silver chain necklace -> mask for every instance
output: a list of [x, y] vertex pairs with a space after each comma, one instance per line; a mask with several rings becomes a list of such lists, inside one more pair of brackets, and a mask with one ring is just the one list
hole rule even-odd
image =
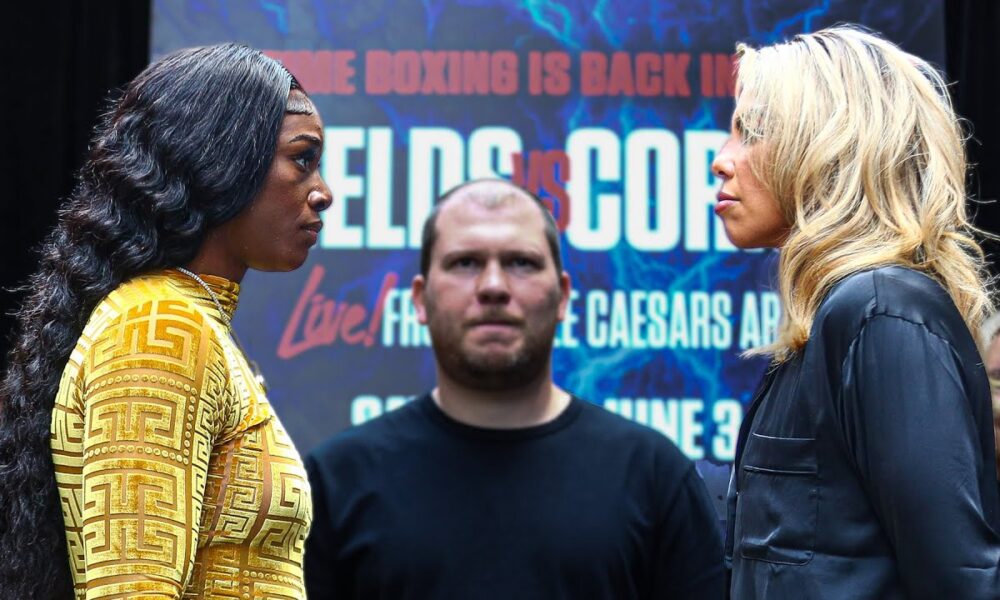
[[180, 272], [191, 278], [196, 282], [208, 293], [210, 298], [217, 308], [222, 319], [226, 326], [231, 338], [250, 368], [255, 379], [262, 389], [267, 390], [266, 382], [260, 369], [258, 364], [249, 357], [244, 349], [231, 325], [231, 320], [222, 305], [217, 295], [205, 281], [199, 276], [186, 268], [180, 267], [174, 267]]

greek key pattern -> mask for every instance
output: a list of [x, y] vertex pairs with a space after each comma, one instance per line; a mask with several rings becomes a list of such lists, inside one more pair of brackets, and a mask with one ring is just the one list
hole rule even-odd
[[[168, 272], [129, 281], [105, 299], [94, 312], [64, 371], [52, 417], [52, 449], [67, 531], [68, 547], [78, 598], [304, 598], [301, 569], [303, 545], [311, 517], [308, 482], [298, 454], [258, 386], [236, 385], [233, 380], [252, 382], [246, 362], [238, 354], [207, 295], [178, 272]], [[239, 286], [221, 279], [206, 278], [232, 311]]]

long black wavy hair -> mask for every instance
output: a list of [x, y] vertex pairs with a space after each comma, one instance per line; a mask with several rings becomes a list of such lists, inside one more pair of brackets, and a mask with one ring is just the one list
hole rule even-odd
[[62, 372], [90, 314], [98, 302], [128, 278], [156, 269], [186, 264], [195, 257], [208, 231], [238, 214], [257, 194], [272, 162], [290, 90], [302, 87], [280, 63], [245, 45], [225, 44], [181, 50], [153, 63], [128, 84], [101, 118], [74, 190], [59, 212], [58, 224], [42, 244], [38, 271], [27, 281], [23, 306], [17, 313], [18, 333], [8, 357], [8, 368], [0, 387], [0, 599], [73, 598], [64, 526], [50, 448], [50, 419]]

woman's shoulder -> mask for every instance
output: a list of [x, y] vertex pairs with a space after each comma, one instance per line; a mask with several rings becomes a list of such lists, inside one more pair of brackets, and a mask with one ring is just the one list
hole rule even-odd
[[898, 316], [921, 322], [923, 316], [929, 316], [944, 312], [957, 312], [950, 297], [941, 284], [926, 274], [910, 268], [892, 265], [855, 273], [845, 278], [834, 287], [821, 306], [821, 311], [829, 312], [834, 317], [850, 315], [869, 317], [880, 315]]
[[879, 317], [896, 318], [922, 326], [934, 333], [948, 337], [966, 329], [963, 319], [947, 291], [933, 278], [916, 270], [901, 266], [885, 266], [852, 274], [839, 282], [826, 297], [816, 315], [814, 329], [817, 333], [836, 332], [841, 336], [854, 337], [869, 320]]
[[163, 274], [155, 272], [134, 277], [123, 282], [105, 298], [105, 302], [113, 302], [119, 305], [134, 306], [165, 299], [171, 300], [186, 300], [185, 295], [172, 284], [170, 278]]
[[176, 286], [172, 284], [170, 278], [163, 274], [153, 273], [131, 278], [122, 283], [99, 302], [92, 312], [85, 328], [85, 334], [95, 336], [112, 324], [119, 325], [168, 322], [172, 325], [208, 333], [202, 325], [204, 317], [194, 299], [186, 295]]

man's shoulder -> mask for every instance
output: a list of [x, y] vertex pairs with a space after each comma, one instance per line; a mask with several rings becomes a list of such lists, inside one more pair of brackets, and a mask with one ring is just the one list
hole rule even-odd
[[419, 396], [412, 399], [402, 406], [381, 415], [362, 424], [350, 427], [329, 437], [309, 453], [307, 460], [322, 465], [349, 459], [354, 460], [364, 457], [369, 457], [373, 454], [383, 454], [392, 449], [406, 443], [406, 437], [411, 437], [421, 429], [422, 415], [420, 404], [425, 396]]
[[635, 422], [588, 401], [574, 397], [582, 406], [580, 422], [583, 426], [581, 434], [588, 438], [585, 442], [594, 442], [601, 451], [610, 451], [643, 452], [657, 463], [659, 468], [671, 468], [685, 472], [694, 465], [667, 436], [647, 426]]
[[678, 447], [672, 440], [660, 432], [607, 410], [599, 405], [581, 401], [584, 405], [580, 420], [584, 425], [581, 429], [581, 437], [575, 441], [578, 448], [601, 454], [600, 462], [604, 464], [618, 464], [630, 471], [629, 480], [634, 483], [643, 482], [639, 487], [630, 487], [630, 491], [622, 493], [645, 495], [654, 490], [653, 504], [662, 506], [670, 503], [677, 493], [698, 479], [695, 464]]

